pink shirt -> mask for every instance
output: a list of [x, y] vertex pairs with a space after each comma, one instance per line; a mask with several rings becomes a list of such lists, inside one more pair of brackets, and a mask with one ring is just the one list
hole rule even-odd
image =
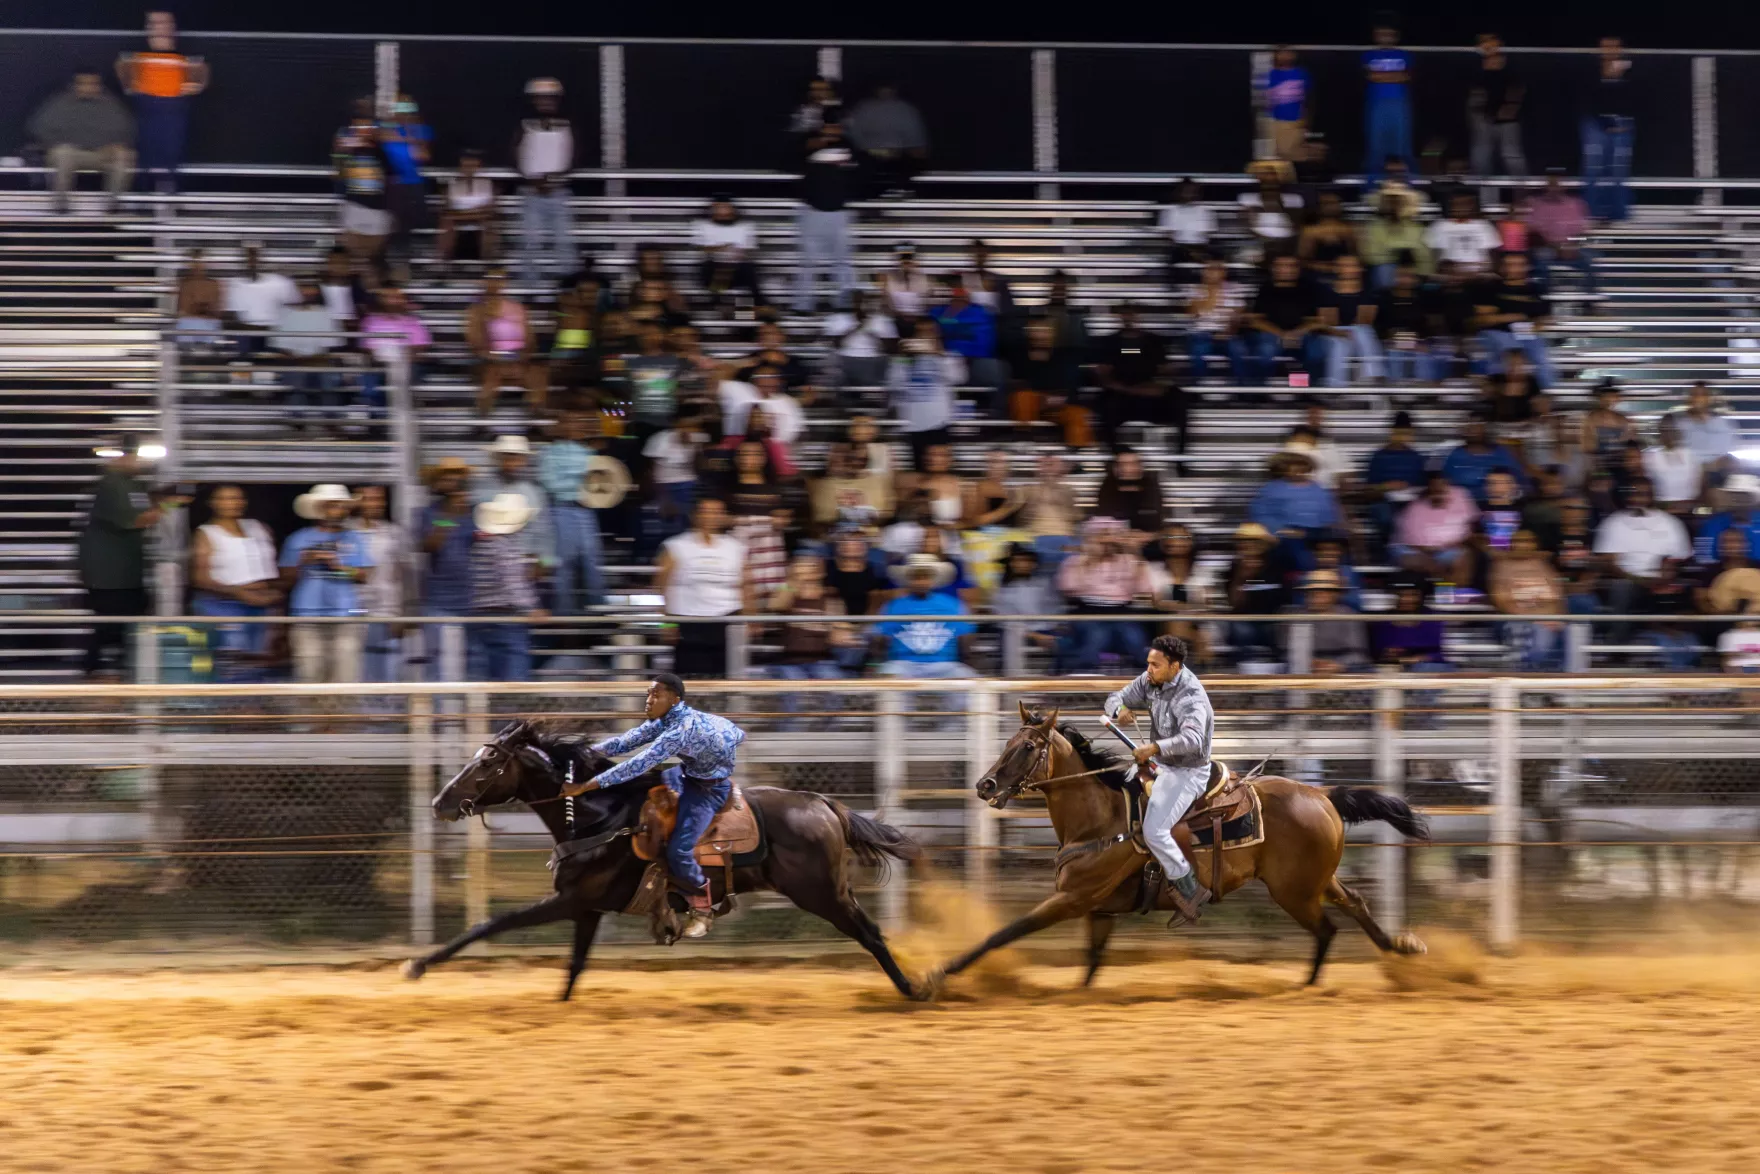
[[1547, 244], [1555, 247], [1573, 237], [1585, 235], [1588, 225], [1587, 209], [1583, 200], [1576, 196], [1565, 194], [1556, 199], [1541, 196], [1531, 203], [1528, 221], [1530, 229], [1544, 238]]
[[1115, 607], [1131, 602], [1138, 594], [1147, 592], [1146, 564], [1139, 558], [1128, 554], [1119, 554], [1096, 559], [1078, 555], [1066, 559], [1059, 570], [1058, 586], [1070, 598], [1103, 606]]
[[1396, 540], [1401, 545], [1431, 549], [1444, 549], [1460, 545], [1470, 536], [1472, 525], [1479, 512], [1470, 495], [1462, 488], [1450, 485], [1446, 499], [1440, 506], [1432, 505], [1427, 496], [1421, 496], [1408, 504], [1399, 517]]
[[367, 350], [380, 362], [389, 362], [410, 348], [432, 345], [431, 334], [421, 320], [412, 314], [389, 314], [374, 312], [363, 319], [359, 327], [364, 334], [377, 334], [396, 335], [397, 338], [366, 338], [364, 342]]

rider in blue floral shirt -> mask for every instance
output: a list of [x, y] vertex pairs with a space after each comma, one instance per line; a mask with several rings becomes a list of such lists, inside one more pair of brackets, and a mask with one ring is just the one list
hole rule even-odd
[[564, 793], [576, 794], [625, 783], [649, 771], [670, 757], [677, 757], [683, 765], [683, 786], [679, 796], [677, 821], [667, 846], [668, 866], [673, 876], [686, 887], [692, 915], [684, 936], [703, 937], [713, 919], [707, 879], [694, 857], [694, 846], [730, 795], [737, 748], [745, 739], [744, 731], [727, 719], [683, 705], [686, 688], [681, 678], [666, 672], [654, 677], [647, 695], [645, 712], [649, 720], [628, 732], [592, 746], [595, 752], [615, 756], [645, 745], [642, 751], [587, 781], [569, 786]]

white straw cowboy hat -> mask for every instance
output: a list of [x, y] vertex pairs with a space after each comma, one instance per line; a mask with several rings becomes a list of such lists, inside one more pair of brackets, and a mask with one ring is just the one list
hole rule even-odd
[[309, 520], [321, 520], [324, 516], [324, 506], [332, 502], [353, 503], [354, 499], [348, 488], [344, 485], [332, 483], [315, 484], [310, 491], [295, 498], [293, 509], [299, 517]]
[[617, 506], [634, 486], [631, 477], [623, 462], [613, 457], [602, 455], [595, 455], [589, 459], [582, 478], [582, 487], [577, 498], [579, 504], [596, 509], [606, 509]]
[[934, 577], [933, 587], [946, 587], [955, 578], [956, 570], [951, 564], [930, 553], [919, 552], [910, 554], [903, 564], [889, 568], [889, 575], [896, 584], [907, 585], [914, 574], [923, 571], [929, 571]]
[[525, 527], [536, 511], [524, 495], [517, 492], [505, 492], [475, 506], [473, 517], [477, 529], [493, 535], [511, 535]]
[[532, 450], [529, 441], [524, 435], [517, 433], [506, 433], [498, 436], [488, 448], [489, 453], [500, 455], [530, 455]]

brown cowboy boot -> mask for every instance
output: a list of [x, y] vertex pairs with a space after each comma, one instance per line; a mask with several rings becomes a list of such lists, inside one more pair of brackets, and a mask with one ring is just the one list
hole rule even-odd
[[684, 893], [688, 908], [686, 924], [682, 932], [682, 937], [693, 938], [701, 938], [707, 934], [714, 921], [713, 904], [708, 882], [706, 880], [701, 889], [695, 892], [688, 891]]
[[1189, 871], [1182, 876], [1167, 882], [1167, 890], [1174, 903], [1175, 912], [1168, 922], [1168, 927], [1173, 928], [1180, 925], [1196, 923], [1200, 918], [1200, 908], [1212, 899], [1211, 892], [1196, 882], [1194, 873]]

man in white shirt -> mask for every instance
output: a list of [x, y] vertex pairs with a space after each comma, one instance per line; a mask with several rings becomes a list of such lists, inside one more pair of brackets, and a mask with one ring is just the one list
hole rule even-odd
[[1439, 260], [1451, 261], [1470, 272], [1483, 272], [1489, 269], [1493, 252], [1501, 246], [1501, 239], [1495, 227], [1476, 213], [1473, 197], [1458, 194], [1450, 200], [1450, 219], [1435, 221], [1426, 231], [1425, 242], [1436, 254]]
[[1641, 477], [1632, 483], [1627, 494], [1627, 508], [1608, 516], [1597, 530], [1593, 552], [1606, 557], [1608, 604], [1617, 612], [1630, 613], [1641, 607], [1648, 584], [1657, 578], [1665, 559], [1686, 560], [1692, 557], [1692, 542], [1683, 524], [1671, 515], [1652, 508], [1654, 495], [1650, 480]]
[[755, 404], [763, 413], [768, 424], [770, 438], [786, 446], [792, 445], [805, 429], [804, 411], [799, 402], [786, 393], [780, 372], [771, 367], [759, 367], [753, 374], [751, 383], [723, 379], [719, 387], [719, 397], [723, 411], [723, 426], [727, 436], [742, 436], [748, 433], [750, 411]]
[[1183, 179], [1175, 186], [1173, 202], [1160, 211], [1159, 228], [1170, 237], [1172, 249], [1171, 263], [1177, 265], [1200, 260], [1208, 255], [1210, 239], [1218, 232], [1218, 222], [1214, 209], [1200, 202], [1200, 188], [1192, 179]]
[[1682, 442], [1679, 424], [1673, 415], [1663, 415], [1658, 424], [1659, 444], [1645, 451], [1644, 460], [1646, 471], [1654, 485], [1655, 494], [1662, 508], [1678, 517], [1687, 514], [1699, 498], [1702, 487], [1702, 466], [1695, 453]]
[[[284, 307], [300, 305], [303, 299], [295, 283], [284, 274], [262, 271], [259, 245], [249, 244], [244, 247], [244, 276], [225, 281], [223, 312], [229, 325], [257, 330], [266, 330], [277, 325]], [[244, 341], [245, 350], [264, 350], [267, 343], [260, 337], [252, 337]]]
[[754, 258], [758, 242], [756, 226], [740, 217], [731, 196], [723, 192], [713, 195], [708, 218], [693, 221], [692, 242], [703, 254], [699, 270], [699, 283], [717, 301], [736, 290], [746, 293], [754, 305], [763, 303], [758, 288]]
[[524, 88], [533, 108], [521, 124], [515, 152], [518, 169], [524, 181], [521, 190], [521, 245], [523, 276], [530, 281], [539, 281], [547, 265], [554, 265], [558, 276], [571, 271], [575, 260], [569, 199], [568, 174], [572, 168], [574, 147], [571, 122], [557, 113], [564, 87], [554, 78], [532, 78]]
[[1731, 462], [1731, 455], [1740, 444], [1740, 434], [1733, 422], [1715, 410], [1713, 396], [1707, 384], [1703, 380], [1695, 382], [1689, 390], [1687, 407], [1670, 415], [1678, 424], [1682, 439], [1702, 466], [1719, 472], [1726, 471]]
[[865, 290], [857, 289], [852, 292], [852, 309], [835, 311], [824, 319], [820, 328], [823, 339], [836, 348], [843, 385], [859, 387], [879, 386], [885, 382], [887, 362], [886, 342], [898, 338], [896, 323], [882, 303], [876, 305]]

